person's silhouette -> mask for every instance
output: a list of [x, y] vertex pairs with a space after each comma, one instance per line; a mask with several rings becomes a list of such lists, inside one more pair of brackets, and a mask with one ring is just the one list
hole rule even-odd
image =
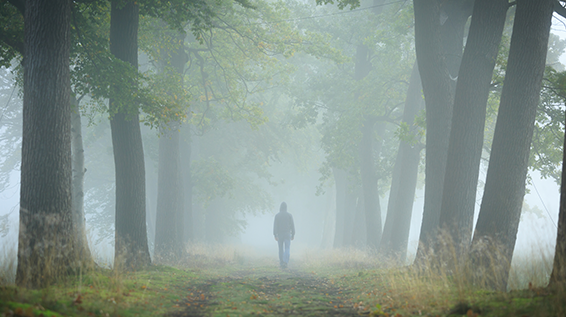
[[283, 201], [280, 206], [280, 211], [275, 216], [273, 232], [276, 241], [278, 241], [279, 251], [279, 256], [280, 264], [281, 268], [286, 268], [288, 264], [290, 256], [290, 241], [294, 239], [295, 231], [294, 223], [293, 218], [291, 214], [287, 212], [287, 204]]

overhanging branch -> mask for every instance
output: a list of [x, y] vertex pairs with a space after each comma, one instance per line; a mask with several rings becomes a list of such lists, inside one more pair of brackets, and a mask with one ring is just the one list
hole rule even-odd
[[565, 18], [566, 18], [566, 8], [561, 5], [559, 0], [554, 0], [554, 11], [559, 15]]

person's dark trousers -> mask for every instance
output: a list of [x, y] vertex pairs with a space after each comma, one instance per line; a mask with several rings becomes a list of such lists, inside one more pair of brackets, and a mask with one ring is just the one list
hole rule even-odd
[[279, 253], [280, 266], [283, 268], [286, 268], [288, 264], [290, 256], [290, 245], [291, 239], [290, 235], [279, 235], [278, 239]]

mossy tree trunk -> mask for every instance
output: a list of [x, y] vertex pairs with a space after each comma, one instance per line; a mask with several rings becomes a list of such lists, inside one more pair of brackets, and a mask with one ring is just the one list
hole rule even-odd
[[70, 0], [36, 1], [25, 1], [24, 80], [22, 152], [20, 192], [20, 223], [16, 280], [17, 285], [25, 287], [38, 288], [48, 285], [77, 264], [76, 243], [71, 201], [71, 141], [70, 137], [71, 121], [69, 56], [70, 46]]

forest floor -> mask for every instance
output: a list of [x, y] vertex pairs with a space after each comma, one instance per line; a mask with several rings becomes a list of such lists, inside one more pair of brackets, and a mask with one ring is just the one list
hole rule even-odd
[[307, 253], [292, 262], [289, 269], [279, 269], [275, 257], [253, 258], [229, 250], [225, 255], [192, 255], [185, 261], [174, 266], [152, 266], [139, 272], [119, 272], [109, 269], [97, 269], [68, 278], [60, 283], [41, 290], [28, 290], [9, 285], [0, 286], [0, 316], [167, 316], [174, 317], [197, 316], [443, 316], [566, 316], [566, 292], [551, 292], [543, 288], [532, 287], [508, 292], [490, 291], [469, 287], [446, 275], [416, 274], [407, 268], [385, 268], [375, 265], [375, 260], [357, 251], [313, 256]]

